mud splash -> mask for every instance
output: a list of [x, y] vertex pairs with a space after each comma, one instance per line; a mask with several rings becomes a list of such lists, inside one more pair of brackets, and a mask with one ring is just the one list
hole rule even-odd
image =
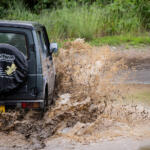
[[[52, 136], [63, 136], [81, 142], [89, 142], [98, 139], [107, 139], [119, 136], [127, 136], [133, 129], [137, 123], [145, 122], [149, 123], [150, 119], [150, 109], [140, 105], [134, 104], [125, 104], [125, 97], [124, 90], [127, 93], [128, 88], [123, 86], [124, 82], [128, 76], [129, 70], [136, 69], [143, 63], [149, 63], [149, 59], [148, 55], [143, 55], [140, 58], [141, 52], [135, 55], [119, 51], [113, 51], [107, 46], [99, 48], [90, 46], [81, 39], [74, 40], [76, 41], [66, 43], [63, 49], [61, 49], [57, 57], [55, 57], [57, 77], [55, 95], [56, 104], [49, 109], [43, 118], [41, 118], [39, 113], [34, 111], [26, 112], [21, 112], [17, 111], [0, 115], [0, 132], [6, 137], [14, 137], [19, 136], [23, 140], [19, 142], [24, 149], [42, 149], [45, 145], [45, 139], [46, 139]], [[10, 147], [20, 148], [15, 142]], [[117, 84], [115, 82], [117, 76], [121, 76]], [[133, 133], [129, 135], [134, 135]]]
[[[71, 43], [69, 49], [61, 49], [59, 55], [56, 59], [56, 63], [57, 77], [57, 91], [59, 91], [59, 93], [68, 93], [72, 94], [73, 98], [72, 96], [73, 101], [80, 101], [84, 100], [88, 97], [95, 100], [96, 101], [95, 99], [102, 99], [106, 97], [107, 101], [115, 99], [116, 98], [113, 98], [118, 96], [117, 91], [119, 93], [118, 86], [116, 90], [115, 86], [111, 82], [116, 75], [117, 74], [122, 70], [127, 70], [127, 64], [126, 66], [123, 58], [119, 57], [118, 56], [118, 52], [112, 52], [109, 48], [109, 47], [96, 48], [88, 46], [84, 42], [84, 41], [78, 39], [78, 40]], [[68, 43], [66, 44], [67, 46], [65, 47], [68, 47]], [[77, 46], [79, 45], [79, 49]], [[79, 44], [77, 44], [78, 41]], [[108, 95], [111, 94], [113, 95]]]
[[[73, 42], [66, 43], [65, 48], [60, 51], [59, 55], [56, 60], [57, 64], [57, 84], [58, 98], [55, 106], [49, 114], [49, 118], [53, 119], [57, 117], [62, 121], [58, 125], [57, 135], [63, 135], [72, 139], [76, 139], [78, 141], [87, 141], [94, 140], [101, 137], [105, 137], [104, 130], [111, 129], [116, 126], [121, 128], [122, 123], [124, 128], [124, 126], [135, 126], [137, 122], [142, 121], [150, 121], [150, 113], [149, 108], [145, 108], [144, 106], [133, 104], [125, 104], [125, 94], [127, 94], [123, 92], [131, 89], [124, 85], [124, 83], [127, 78], [130, 71], [136, 71], [143, 64], [149, 64], [150, 57], [146, 54], [141, 52], [136, 52], [132, 51], [132, 56], [130, 52], [113, 51], [107, 46], [99, 48], [95, 47], [91, 47], [81, 39], [78, 39]], [[111, 131], [106, 137], [112, 136]], [[119, 76], [116, 84], [116, 77]], [[123, 134], [119, 133], [118, 136]]]

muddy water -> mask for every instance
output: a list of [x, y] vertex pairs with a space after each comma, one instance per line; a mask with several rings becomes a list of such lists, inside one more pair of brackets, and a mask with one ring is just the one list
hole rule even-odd
[[[131, 97], [127, 95], [136, 88], [136, 84], [131, 88], [126, 84], [134, 80], [137, 85], [137, 80], [144, 79], [144, 82], [148, 83], [148, 73], [144, 71], [149, 71], [150, 57], [147, 51], [143, 52], [137, 52], [133, 51], [129, 52], [116, 50], [112, 50], [108, 47], [92, 47], [79, 38], [73, 42], [66, 43], [63, 50], [62, 48], [55, 59], [56, 65], [57, 77], [55, 95], [56, 104], [49, 109], [43, 118], [40, 117], [40, 113], [32, 111], [28, 112], [24, 112], [16, 111], [0, 115], [0, 130], [1, 134], [0, 141], [0, 148], [4, 149], [43, 149], [46, 145], [46, 141], [52, 139], [50, 138], [60, 136], [63, 138], [68, 138], [81, 143], [86, 143], [98, 140], [109, 140], [118, 137], [150, 137], [150, 132], [149, 128], [150, 122], [150, 109], [138, 103], [132, 103]], [[135, 77], [135, 73], [140, 74], [141, 76], [141, 71], [143, 71], [141, 78]], [[118, 83], [114, 85], [114, 81], [119, 75]], [[136, 93], [134, 97], [140, 97]], [[149, 87], [145, 89], [148, 91]]]

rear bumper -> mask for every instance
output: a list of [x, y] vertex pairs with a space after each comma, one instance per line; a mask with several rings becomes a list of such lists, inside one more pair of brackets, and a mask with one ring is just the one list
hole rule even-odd
[[44, 100], [0, 100], [0, 105], [10, 105], [8, 106], [14, 105], [20, 108], [22, 103], [40, 103], [40, 108], [43, 108], [44, 106]]

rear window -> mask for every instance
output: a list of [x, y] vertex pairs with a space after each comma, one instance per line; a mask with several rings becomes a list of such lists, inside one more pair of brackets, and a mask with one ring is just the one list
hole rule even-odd
[[27, 48], [25, 35], [16, 33], [4, 33], [0, 32], [0, 43], [4, 43], [9, 44], [13, 46], [14, 46], [19, 50], [25, 55], [27, 56]]

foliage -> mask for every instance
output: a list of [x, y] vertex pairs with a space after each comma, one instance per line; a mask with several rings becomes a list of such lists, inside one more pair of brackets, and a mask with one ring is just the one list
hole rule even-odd
[[138, 13], [139, 12], [141, 20], [145, 28], [146, 27], [148, 29], [150, 29], [150, 1], [148, 0], [136, 0], [135, 4], [137, 8]]
[[136, 34], [134, 35], [130, 34], [116, 35], [112, 37], [113, 36], [107, 36], [94, 39], [91, 41], [90, 42], [91, 45], [97, 45], [95, 46], [106, 45], [118, 45], [122, 44], [133, 45], [146, 45], [144, 44], [149, 45], [150, 43], [150, 41], [149, 34], [144, 33], [143, 35], [136, 35]]
[[1, 17], [5, 16], [7, 12], [6, 11], [6, 10], [8, 7], [11, 0], [6, 0], [8, 1], [4, 0], [1, 0], [0, 3], [0, 17]]
[[10, 0], [6, 1], [2, 0], [0, 2], [0, 14], [1, 12], [0, 18], [4, 19], [23, 20], [37, 21], [47, 26], [49, 36], [51, 40], [64, 40], [70, 38], [85, 38], [86, 40], [90, 40], [98, 38], [105, 36], [116, 35], [116, 36], [121, 35], [128, 33], [135, 35], [141, 32], [147, 31], [150, 27], [150, 4], [149, 0], [89, 0], [54, 0], [56, 1], [50, 0], [32, 0], [34, 1], [26, 0], [21, 1], [17, 0]]

